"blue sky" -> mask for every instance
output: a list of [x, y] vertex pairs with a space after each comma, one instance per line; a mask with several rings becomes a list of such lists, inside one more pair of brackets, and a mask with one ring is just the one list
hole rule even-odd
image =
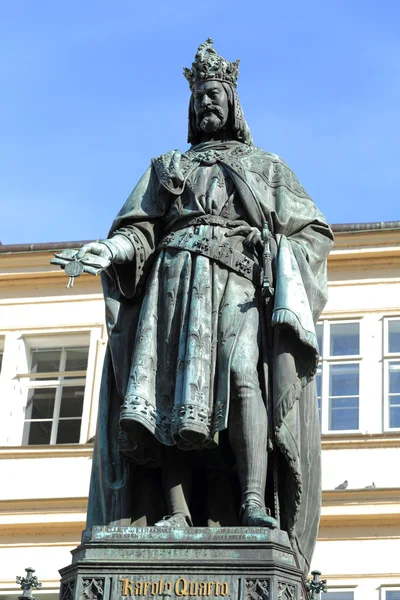
[[190, 65], [197, 47], [208, 35], [214, 39], [216, 49], [229, 60], [242, 58], [238, 90], [256, 145], [283, 157], [331, 223], [400, 220], [400, 34], [400, 3], [395, 0], [302, 0], [270, 1], [204, 0], [197, 2], [178, 0], [145, 2], [137, 0], [3, 0], [0, 4], [0, 191], [1, 213], [0, 239], [3, 244], [98, 239], [106, 235], [111, 221], [152, 158], [172, 148], [186, 149], [188, 89], [181, 67]]

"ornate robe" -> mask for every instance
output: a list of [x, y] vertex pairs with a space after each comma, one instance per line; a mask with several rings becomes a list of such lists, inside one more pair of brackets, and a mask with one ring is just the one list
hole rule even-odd
[[[287, 530], [301, 565], [308, 567], [318, 528], [320, 497], [320, 452], [319, 427], [314, 381], [318, 352], [314, 325], [326, 301], [326, 259], [332, 244], [332, 234], [324, 218], [280, 157], [238, 142], [200, 144], [183, 154], [175, 150], [154, 160], [115, 219], [110, 232], [128, 236], [135, 248], [135, 259], [128, 265], [114, 265], [103, 278], [110, 343], [104, 369], [87, 525], [136, 522], [129, 496], [130, 485], [140, 469], [128, 466], [126, 459], [137, 465], [160, 465], [162, 444], [198, 449], [217, 444], [219, 432], [228, 427], [230, 368], [239, 339], [249, 331], [246, 324], [250, 308], [257, 306], [263, 326], [260, 373], [269, 365], [272, 372], [272, 396], [268, 415], [278, 463], [283, 529]], [[261, 272], [256, 251], [244, 245], [245, 234], [238, 229], [242, 226], [261, 229], [266, 221], [279, 246], [275, 262], [275, 295], [272, 315], [265, 314], [260, 293]], [[261, 382], [267, 399], [267, 377]]]

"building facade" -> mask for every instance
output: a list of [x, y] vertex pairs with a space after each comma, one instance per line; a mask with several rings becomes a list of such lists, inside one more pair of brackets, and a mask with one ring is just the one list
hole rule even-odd
[[[99, 278], [85, 275], [76, 280], [74, 287], [67, 289], [65, 273], [50, 264], [53, 253], [62, 248], [77, 247], [82, 243], [0, 246], [0, 516], [0, 600], [15, 600], [20, 593], [14, 578], [32, 565], [43, 585], [34, 597], [55, 600], [58, 595], [58, 569], [70, 563], [70, 552], [79, 542], [84, 526], [102, 365], [106, 344], [103, 302]], [[317, 377], [323, 463], [323, 502], [319, 537], [313, 563], [330, 582], [326, 600], [400, 600], [400, 222], [334, 226], [336, 241], [329, 259], [329, 301], [318, 325], [321, 359]]]

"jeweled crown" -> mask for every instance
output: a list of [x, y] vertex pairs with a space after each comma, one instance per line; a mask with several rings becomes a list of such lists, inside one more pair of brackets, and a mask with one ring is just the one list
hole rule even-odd
[[212, 47], [213, 43], [210, 37], [200, 45], [195, 56], [195, 60], [192, 64], [192, 68], [184, 68], [184, 75], [188, 81], [192, 90], [196, 83], [207, 80], [217, 80], [226, 82], [231, 84], [236, 88], [239, 72], [239, 59], [233, 62], [228, 61], [218, 54], [216, 50]]

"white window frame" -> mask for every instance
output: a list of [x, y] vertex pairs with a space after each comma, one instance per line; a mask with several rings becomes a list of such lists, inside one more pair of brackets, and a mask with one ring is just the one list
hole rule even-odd
[[400, 321], [400, 317], [394, 316], [383, 317], [383, 393], [383, 416], [384, 432], [400, 432], [400, 427], [390, 427], [389, 418], [389, 364], [392, 362], [400, 362], [400, 352], [389, 353], [389, 323], [393, 321]]
[[[5, 340], [4, 350], [3, 369], [0, 386], [0, 393], [2, 398], [7, 398], [7, 402], [0, 403], [0, 447], [22, 447], [28, 449], [47, 448], [65, 446], [72, 447], [87, 443], [93, 436], [95, 432], [98, 408], [97, 403], [100, 381], [101, 367], [104, 355], [105, 343], [103, 337], [104, 327], [100, 324], [93, 326], [29, 329], [0, 333]], [[38, 387], [39, 380], [35, 381], [29, 373], [30, 362], [30, 349], [44, 347], [73, 347], [88, 345], [89, 349], [79, 443], [65, 444], [23, 445], [23, 435], [25, 419], [25, 412], [28, 396], [29, 387]], [[41, 380], [40, 386], [54, 387], [59, 384], [59, 379], [45, 381]], [[67, 384], [72, 385], [78, 380], [70, 379]], [[79, 343], [83, 337], [87, 338], [84, 344]]]
[[[318, 324], [322, 326], [322, 352], [320, 358], [319, 365], [321, 368], [321, 433], [330, 435], [359, 434], [362, 430], [362, 412], [361, 408], [362, 398], [363, 365], [362, 366], [363, 357], [362, 353], [363, 349], [363, 319], [361, 315], [359, 318], [343, 319], [327, 318], [319, 320]], [[358, 429], [335, 430], [329, 428], [330, 412], [329, 377], [330, 365], [335, 365], [338, 364], [359, 364], [359, 388]], [[330, 326], [338, 324], [352, 324], [354, 323], [359, 324], [359, 347], [360, 353], [356, 355], [334, 356], [330, 356]]]
[[[29, 366], [28, 373], [18, 375], [21, 380], [23, 380], [27, 389], [27, 399], [29, 396], [29, 391], [35, 389], [44, 389], [48, 388], [55, 389], [55, 399], [52, 417], [48, 419], [42, 419], [32, 420], [26, 417], [26, 410], [25, 413], [22, 446], [28, 446], [28, 439], [23, 436], [29, 436], [29, 430], [25, 431], [25, 424], [28, 422], [43, 421], [51, 422], [51, 433], [49, 445], [57, 445], [57, 438], [60, 419], [60, 412], [63, 389], [68, 387], [79, 386], [86, 389], [87, 375], [87, 369], [83, 371], [72, 371], [66, 372], [65, 369], [68, 348], [73, 348], [84, 347], [90, 350], [90, 336], [80, 337], [72, 339], [77, 343], [70, 346], [71, 340], [68, 340], [68, 345], [62, 347], [50, 346], [30, 346], [29, 351]], [[35, 374], [30, 372], [32, 360], [32, 350], [48, 350], [53, 349], [61, 351], [59, 367], [59, 371], [54, 371], [55, 379], [42, 379], [45, 373]], [[80, 428], [80, 434], [79, 443], [83, 443], [82, 437], [82, 421], [84, 402], [83, 400]], [[65, 341], [65, 337], [64, 340], [59, 339], [58, 342]], [[77, 376], [72, 379], [72, 375]]]
[[399, 592], [400, 594], [400, 584], [388, 587], [390, 586], [381, 587], [380, 592], [380, 599], [383, 600], [387, 600], [387, 592]]

